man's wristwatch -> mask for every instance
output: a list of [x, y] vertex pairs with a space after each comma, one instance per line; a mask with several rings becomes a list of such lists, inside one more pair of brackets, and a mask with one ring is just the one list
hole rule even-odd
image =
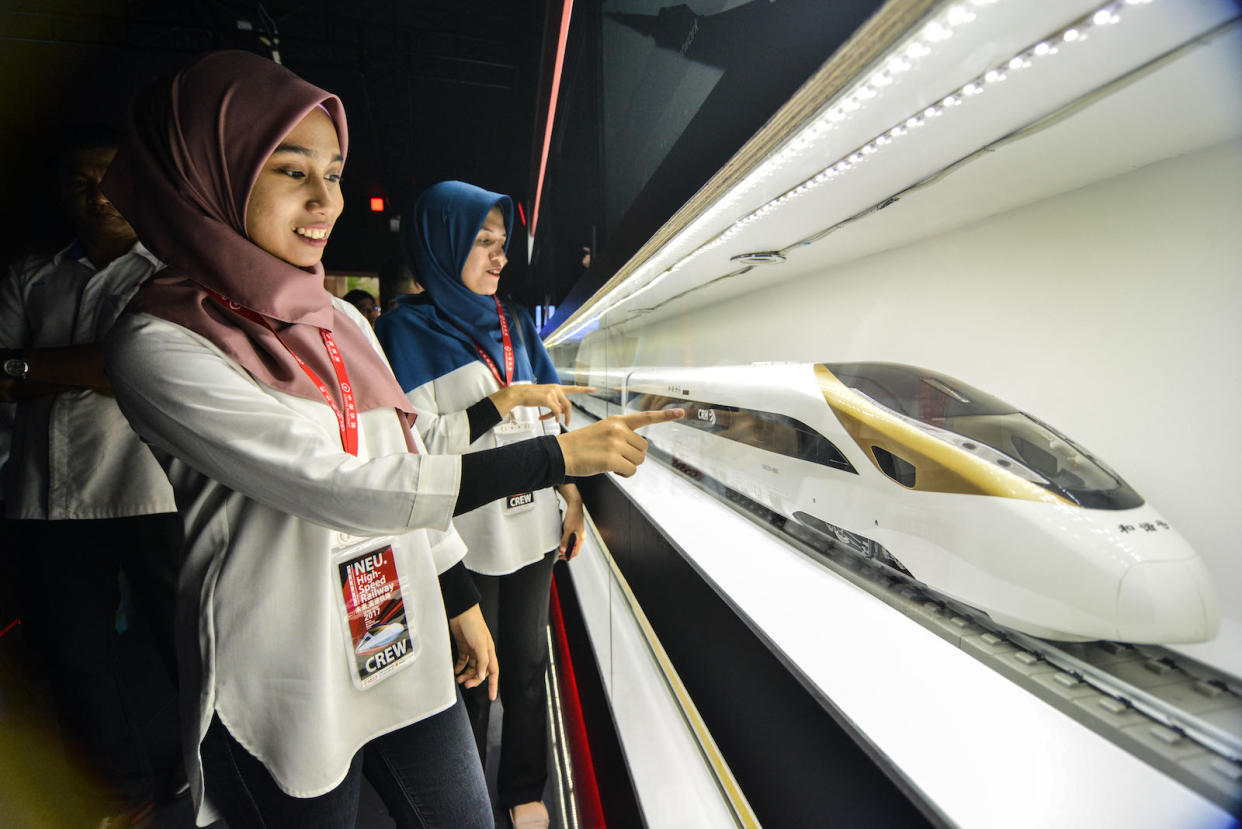
[[3, 371], [5, 375], [22, 381], [26, 380], [30, 370], [29, 363], [21, 356], [20, 352], [10, 352], [11, 355], [3, 361]]

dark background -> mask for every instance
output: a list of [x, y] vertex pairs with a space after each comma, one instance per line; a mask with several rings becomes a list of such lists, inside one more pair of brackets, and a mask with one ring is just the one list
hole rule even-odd
[[[400, 255], [390, 221], [424, 186], [455, 177], [513, 196], [531, 218], [563, 0], [266, 0], [262, 3], [227, 0], [0, 0], [0, 170], [5, 186], [0, 253], [6, 263], [31, 251], [49, 252], [66, 245], [68, 233], [51, 200], [46, 154], [51, 139], [66, 122], [101, 121], [121, 126], [130, 97], [153, 79], [209, 49], [239, 48], [270, 56], [274, 46], [288, 68], [344, 100], [352, 139], [344, 182], [346, 208], [323, 260], [329, 272], [378, 272]], [[657, 229], [700, 188], [880, 4], [878, 0], [700, 0], [688, 4], [646, 0], [575, 0], [531, 266], [524, 228], [516, 227], [502, 289], [525, 305], [557, 305], [559, 322], [620, 268]], [[370, 196], [386, 197], [386, 213], [369, 212]], [[584, 245], [593, 249], [589, 272], [581, 264]]]
[[[536, 104], [545, 4], [544, 0], [367, 0], [360, 2], [269, 0], [262, 2], [118, 0], [1, 0], [0, 9], [0, 166], [5, 183], [3, 256], [6, 262], [30, 251], [54, 251], [67, 243], [69, 232], [50, 197], [46, 163], [48, 142], [62, 124], [96, 120], [122, 127], [129, 98], [159, 75], [210, 49], [237, 48], [271, 56], [272, 31], [283, 63], [297, 74], [342, 98], [348, 114], [351, 147], [343, 184], [347, 205], [323, 261], [328, 271], [377, 271], [399, 252], [388, 222], [425, 186], [455, 177], [525, 200]], [[526, 283], [524, 233], [515, 233], [509, 291]], [[369, 197], [385, 196], [390, 210], [383, 214], [369, 212]]]
[[[538, 289], [558, 307], [551, 324], [556, 326], [609, 279], [700, 188], [882, 4], [877, 0], [696, 0], [688, 5], [658, 0], [611, 0], [601, 3], [575, 2], [547, 176], [533, 254], [533, 276]], [[585, 273], [580, 263], [583, 244], [593, 247], [591, 267]]]

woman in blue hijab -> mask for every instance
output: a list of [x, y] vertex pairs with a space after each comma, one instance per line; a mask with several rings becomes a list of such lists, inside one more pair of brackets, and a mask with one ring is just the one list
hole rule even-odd
[[[513, 205], [509, 197], [452, 180], [426, 189], [402, 220], [401, 238], [406, 258], [424, 292], [398, 297], [396, 308], [380, 317], [375, 329], [404, 391], [417, 413], [416, 427], [431, 452], [458, 453], [481, 450], [557, 432], [571, 414], [567, 394], [593, 390], [562, 384], [527, 312], [502, 303], [496, 294], [513, 222]], [[501, 664], [500, 693], [504, 709], [499, 770], [499, 800], [517, 827], [548, 826], [547, 810], [541, 800], [546, 778], [546, 711], [543, 679], [547, 658], [545, 631], [552, 569], [557, 557], [572, 559], [582, 541], [583, 504], [576, 487], [569, 483], [557, 487], [566, 505], [563, 517], [553, 488], [515, 493], [457, 517], [455, 523], [469, 550], [464, 561], [481, 594], [484, 617], [495, 638]], [[485, 755], [490, 704], [486, 694], [467, 693], [466, 701], [481, 756]]]

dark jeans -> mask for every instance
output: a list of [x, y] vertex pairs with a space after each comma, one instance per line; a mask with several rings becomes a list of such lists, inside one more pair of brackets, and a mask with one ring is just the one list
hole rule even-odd
[[[558, 553], [554, 549], [541, 559], [513, 573], [501, 576], [472, 575], [481, 595], [481, 610], [495, 640], [500, 669], [499, 694], [503, 707], [498, 785], [499, 806], [507, 809], [519, 804], [540, 800], [545, 789], [547, 762], [547, 727], [545, 674], [548, 661], [546, 629], [548, 618], [550, 584]], [[465, 692], [465, 698], [480, 757], [486, 757], [490, 704], [484, 684]]]
[[18, 553], [18, 594], [24, 640], [34, 666], [44, 672], [51, 685], [53, 706], [66, 737], [79, 746], [87, 763], [99, 776], [118, 809], [135, 805], [154, 796], [154, 779], [146, 750], [141, 743], [133, 711], [127, 710], [125, 682], [119, 667], [116, 616], [120, 595], [119, 574], [126, 574], [137, 614], [146, 620], [155, 639], [158, 659], [174, 684], [177, 676], [173, 632], [177, 574], [182, 546], [182, 525], [177, 513], [110, 519], [46, 521], [18, 520], [8, 524]]
[[230, 829], [278, 829], [283, 826], [300, 829], [352, 829], [356, 824], [361, 780], [364, 774], [379, 794], [399, 828], [436, 829], [492, 829], [494, 822], [481, 766], [471, 743], [469, 727], [460, 697], [455, 704], [443, 712], [371, 741], [355, 756], [343, 782], [332, 791], [314, 798], [295, 798], [281, 791], [264, 766], [235, 740], [217, 716], [213, 720], [200, 748], [208, 797], [223, 814]]

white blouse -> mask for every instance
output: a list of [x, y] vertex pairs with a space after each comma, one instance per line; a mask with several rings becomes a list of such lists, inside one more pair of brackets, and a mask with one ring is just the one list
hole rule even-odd
[[[4, 467], [4, 503], [8, 518], [44, 520], [104, 519], [174, 512], [174, 497], [162, 470], [131, 428], [112, 398], [84, 387], [29, 399], [11, 407], [12, 453]], [[142, 283], [164, 265], [140, 244], [98, 271], [75, 244], [51, 257], [29, 257], [0, 281], [0, 348], [39, 349], [100, 343]]]
[[[355, 754], [367, 741], [448, 708], [455, 700], [449, 640], [437, 576], [462, 558], [466, 548], [450, 523], [460, 484], [460, 457], [428, 455], [416, 436], [420, 454], [408, 453], [401, 421], [393, 409], [375, 409], [360, 414], [358, 457], [343, 452], [336, 417], [323, 403], [281, 393], [259, 383], [208, 340], [176, 324], [142, 314], [122, 317], [107, 340], [106, 365], [119, 403], [135, 429], [151, 445], [171, 481], [186, 528], [186, 552], [179, 583], [177, 628], [187, 766], [201, 827], [219, 817], [205, 798], [198, 748], [215, 712], [233, 736], [266, 767], [283, 791], [296, 797], [314, 797], [341, 783]], [[330, 556], [346, 533], [359, 536], [391, 535], [410, 631], [421, 643], [411, 665], [360, 691], [347, 668], [352, 646], [339, 613], [341, 585]], [[380, 352], [369, 325], [352, 307], [338, 300], [335, 305], [350, 314]]]
[[[535, 407], [517, 407], [500, 423], [471, 443], [466, 409], [499, 389], [497, 379], [482, 362], [476, 360], [409, 391], [406, 396], [417, 413], [415, 427], [431, 451], [458, 454], [494, 448], [510, 441], [560, 433], [556, 420], [539, 421], [540, 410]], [[486, 575], [505, 575], [537, 561], [559, 545], [561, 536], [560, 506], [554, 488], [548, 488], [528, 493], [517, 493], [482, 506], [453, 519], [468, 548], [464, 563], [471, 571]], [[531, 502], [509, 505], [511, 500], [525, 501], [528, 495]]]

